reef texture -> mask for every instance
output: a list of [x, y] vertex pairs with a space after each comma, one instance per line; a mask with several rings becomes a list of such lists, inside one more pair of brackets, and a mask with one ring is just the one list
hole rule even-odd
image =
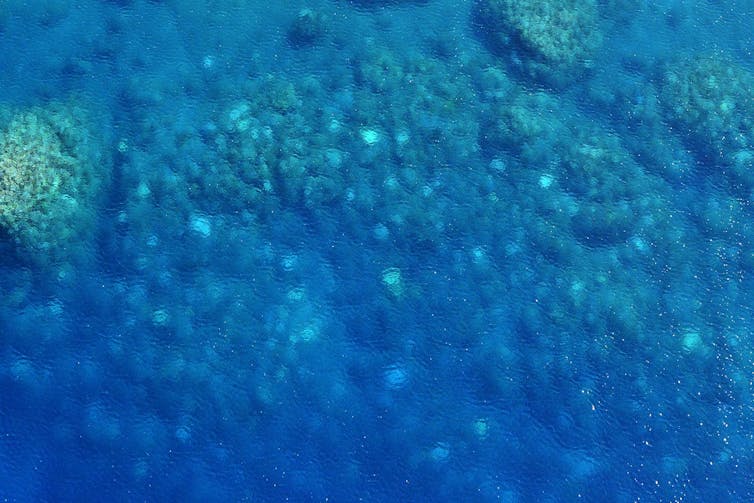
[[0, 133], [0, 225], [19, 247], [20, 254], [35, 261], [62, 258], [83, 242], [93, 223], [93, 207], [103, 178], [101, 151], [93, 141], [85, 125], [84, 112], [76, 108], [63, 106], [51, 106], [46, 108], [34, 108], [13, 113], [3, 112], [4, 126]]
[[492, 31], [495, 41], [505, 47], [520, 46], [526, 51], [526, 59], [520, 63], [530, 72], [542, 77], [558, 80], [590, 65], [590, 59], [602, 42], [597, 5], [594, 0], [579, 1], [573, 0], [519, 1], [513, 0], [485, 0], [482, 7], [484, 19]]

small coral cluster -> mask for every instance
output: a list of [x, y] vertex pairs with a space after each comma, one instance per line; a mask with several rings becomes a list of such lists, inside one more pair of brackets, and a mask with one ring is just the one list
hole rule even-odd
[[562, 72], [572, 68], [585, 66], [593, 53], [601, 45], [602, 37], [597, 25], [599, 20], [597, 6], [595, 0], [532, 0], [528, 1], [506, 0], [486, 0], [483, 5], [485, 20], [494, 32], [496, 40], [506, 46], [518, 41], [533, 57], [532, 61], [526, 62], [531, 70], [544, 75], [549, 71]]
[[78, 243], [92, 218], [89, 211], [101, 179], [93, 174], [101, 155], [89, 139], [89, 134], [83, 126], [83, 113], [79, 110], [63, 107], [50, 107], [45, 109], [37, 108], [10, 114], [0, 133], [0, 226], [23, 250], [24, 255], [35, 261], [59, 258], [64, 250], [70, 250], [74, 243]]

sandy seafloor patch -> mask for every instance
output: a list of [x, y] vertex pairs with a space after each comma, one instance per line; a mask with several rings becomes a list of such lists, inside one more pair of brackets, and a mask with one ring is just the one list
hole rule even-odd
[[751, 2], [539, 1], [480, 0], [259, 2], [251, 0], [6, 1], [0, 8], [0, 500], [12, 501], [754, 501], [754, 282], [754, 47]]

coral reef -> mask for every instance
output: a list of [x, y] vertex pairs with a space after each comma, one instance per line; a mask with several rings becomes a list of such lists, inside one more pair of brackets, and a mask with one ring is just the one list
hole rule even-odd
[[[215, 213], [221, 208], [250, 212], [259, 223], [279, 217], [280, 211], [304, 208], [318, 216], [317, 221], [330, 221], [333, 213], [339, 214], [338, 221], [360, 233], [378, 226], [388, 235], [405, 237], [412, 242], [439, 243], [450, 222], [463, 217], [457, 214], [471, 203], [453, 204], [453, 199], [470, 197], [469, 193], [451, 192], [452, 184], [484, 175], [467, 168], [480, 155], [475, 91], [468, 77], [440, 80], [449, 70], [446, 64], [432, 58], [396, 54], [380, 48], [368, 48], [353, 71], [354, 86], [308, 78], [296, 82], [274, 74], [247, 82], [236, 99], [221, 114], [211, 113], [202, 134], [182, 143], [193, 163], [179, 166], [179, 175], [191, 187], [186, 193], [204, 213]], [[319, 110], [307, 104], [326, 101], [329, 94], [331, 103]], [[201, 148], [202, 141], [212, 148]]]
[[748, 189], [754, 187], [754, 119], [754, 74], [724, 55], [718, 54], [707, 54], [688, 58], [674, 64], [666, 70], [663, 81], [661, 97], [667, 116], [691, 142], [691, 146], [701, 157], [715, 165], [715, 171], [732, 174], [733, 183], [741, 183]]
[[[520, 93], [500, 102], [486, 131], [487, 147], [492, 150], [501, 149], [514, 152], [525, 167], [518, 175], [517, 184], [533, 191], [533, 201], [547, 221], [558, 227], [567, 227], [573, 235], [586, 245], [614, 244], [624, 242], [632, 235], [658, 232], [645, 224], [659, 225], [663, 218], [663, 192], [660, 180], [644, 172], [615, 137], [585, 121], [580, 120], [577, 112], [565, 109], [552, 95], [545, 93]], [[563, 242], [555, 244], [560, 248], [564, 246]], [[557, 234], [564, 234], [562, 228]]]
[[591, 57], [602, 42], [602, 36], [598, 26], [599, 19], [597, 5], [594, 0], [547, 0], [543, 1], [531, 0], [526, 1], [508, 0], [485, 0], [482, 5], [483, 20], [493, 33], [495, 41], [505, 47], [521, 44], [530, 58], [523, 62], [528, 71], [540, 78], [544, 77], [553, 80], [558, 80], [572, 74], [574, 69], [588, 66]]
[[83, 241], [93, 222], [93, 206], [106, 173], [102, 151], [93, 140], [86, 125], [85, 114], [82, 110], [72, 107], [52, 105], [46, 108], [34, 108], [13, 113], [3, 112], [7, 119], [0, 133], [0, 225], [21, 249], [20, 254], [36, 261], [56, 260], [70, 255]]
[[288, 39], [294, 46], [299, 47], [311, 46], [318, 42], [326, 32], [328, 20], [326, 16], [319, 12], [308, 8], [305, 8], [300, 10], [288, 31]]

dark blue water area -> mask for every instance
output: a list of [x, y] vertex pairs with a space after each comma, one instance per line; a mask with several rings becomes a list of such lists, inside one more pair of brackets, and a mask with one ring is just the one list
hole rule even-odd
[[676, 1], [342, 0], [263, 2], [248, 0], [7, 1], [0, 5], [0, 499], [4, 501], [754, 501], [754, 209], [754, 70], [751, 2]]

